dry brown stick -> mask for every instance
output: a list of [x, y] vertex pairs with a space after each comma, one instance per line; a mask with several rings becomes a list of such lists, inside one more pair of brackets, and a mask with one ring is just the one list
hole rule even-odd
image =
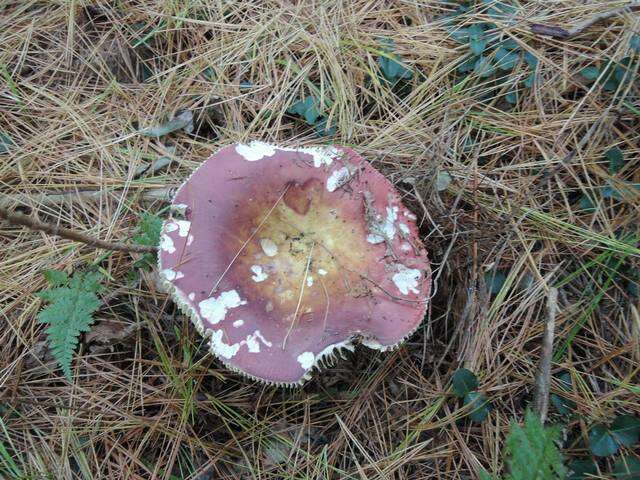
[[628, 4], [622, 7], [600, 13], [579, 23], [573, 27], [568, 29], [561, 27], [534, 23], [530, 25], [531, 31], [535, 34], [548, 36], [561, 39], [567, 39], [579, 34], [596, 23], [614, 17], [631, 10], [640, 8], [640, 2], [636, 1]]
[[[62, 205], [70, 205], [77, 202], [96, 201], [106, 197], [106, 192], [101, 190], [80, 190], [62, 193], [50, 194], [43, 193], [33, 194], [18, 194], [12, 195], [0, 193], [0, 207], [4, 207], [8, 206], [12, 207], [23, 206], [29, 207], [33, 206], [36, 207]], [[141, 194], [142, 201], [157, 201], [170, 202], [176, 190], [176, 185], [162, 188], [155, 188], [144, 190]]]
[[0, 206], [0, 219], [4, 219], [13, 224], [21, 225], [33, 230], [42, 231], [48, 234], [84, 243], [88, 245], [107, 250], [140, 253], [151, 253], [156, 251], [157, 247], [139, 245], [135, 245], [119, 242], [108, 242], [80, 232], [48, 223], [43, 222], [31, 216], [16, 212], [13, 212], [6, 208]]
[[551, 367], [555, 329], [555, 322], [557, 310], [558, 292], [557, 288], [551, 287], [549, 290], [547, 300], [547, 316], [545, 325], [540, 364], [538, 374], [536, 380], [536, 385], [534, 397], [534, 409], [538, 414], [542, 423], [544, 423], [547, 417], [549, 402]]

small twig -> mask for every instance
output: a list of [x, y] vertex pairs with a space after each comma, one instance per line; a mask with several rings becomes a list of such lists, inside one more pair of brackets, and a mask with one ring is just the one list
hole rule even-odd
[[539, 416], [542, 423], [544, 423], [547, 417], [549, 402], [551, 367], [555, 329], [555, 322], [557, 310], [558, 292], [557, 288], [550, 287], [547, 300], [547, 318], [544, 333], [539, 371], [536, 380], [536, 385], [534, 397], [534, 407]]
[[158, 248], [151, 246], [135, 245], [119, 242], [108, 242], [74, 230], [43, 222], [33, 217], [17, 212], [11, 212], [8, 208], [0, 207], [0, 217], [6, 220], [10, 223], [24, 226], [32, 230], [42, 231], [48, 234], [57, 236], [107, 250], [137, 253], [150, 253], [155, 252]]
[[144, 175], [151, 175], [168, 166], [176, 159], [175, 154], [175, 146], [164, 147], [160, 144], [160, 148], [164, 154], [153, 161], [153, 162], [141, 165], [135, 170], [133, 178], [136, 179]]
[[[9, 195], [0, 193], [0, 207], [13, 207], [24, 206], [29, 207], [33, 206], [36, 207], [63, 205], [70, 205], [77, 202], [96, 201], [106, 197], [106, 192], [103, 190], [81, 190], [55, 194], [23, 194]], [[176, 190], [177, 186], [168, 186], [170, 187], [148, 189], [144, 190], [141, 195], [141, 199], [145, 201], [157, 201], [170, 202]], [[133, 193], [136, 190], [129, 190]]]
[[529, 25], [533, 34], [548, 36], [561, 39], [567, 39], [576, 36], [596, 23], [619, 15], [628, 11], [640, 8], [640, 2], [635, 1], [619, 8], [599, 13], [590, 18], [583, 21], [571, 28], [567, 29], [557, 26], [550, 26], [536, 23]]
[[309, 252], [303, 277], [302, 278], [299, 296], [298, 300], [291, 324], [284, 338], [282, 346], [282, 350], [285, 350], [288, 337], [292, 331], [295, 324], [301, 306], [306, 283], [307, 281], [309, 270], [311, 263], [313, 250], [315, 246], [315, 240], [311, 246]]

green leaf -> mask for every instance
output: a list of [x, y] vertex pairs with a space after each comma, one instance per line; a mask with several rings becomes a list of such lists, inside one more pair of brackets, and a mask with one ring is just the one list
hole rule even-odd
[[458, 42], [464, 44], [469, 42], [469, 28], [460, 28], [456, 26], [451, 26], [447, 28], [447, 29], [451, 37]]
[[54, 287], [62, 285], [67, 283], [69, 278], [67, 273], [63, 271], [56, 270], [52, 270], [48, 269], [43, 272], [44, 277], [49, 284]]
[[477, 61], [477, 57], [473, 56], [470, 56], [464, 60], [457, 68], [458, 73], [467, 73], [473, 71], [474, 68]]
[[591, 198], [586, 195], [582, 195], [578, 203], [581, 210], [583, 210], [587, 212], [591, 212], [595, 211], [595, 205], [591, 199]]
[[463, 404], [469, 407], [469, 412], [468, 417], [474, 422], [480, 423], [486, 419], [490, 411], [490, 405], [486, 396], [478, 391], [473, 391], [468, 393], [464, 397]]
[[476, 56], [481, 56], [484, 51], [488, 43], [486, 39], [481, 37], [479, 38], [471, 38], [469, 44], [471, 52]]
[[580, 71], [580, 75], [586, 79], [587, 80], [592, 81], [597, 79], [600, 75], [600, 69], [597, 67], [593, 66], [589, 66], [584, 68]]
[[139, 134], [149, 137], [160, 137], [181, 129], [183, 129], [188, 133], [193, 130], [193, 115], [191, 111], [186, 110], [181, 113], [170, 120], [162, 124], [156, 126], [141, 130]]
[[404, 65], [399, 55], [395, 53], [394, 54], [395, 44], [392, 39], [380, 39], [381, 49], [385, 54], [378, 57], [378, 62], [381, 71], [386, 80], [390, 82], [394, 82], [400, 79], [411, 79], [414, 73]]
[[[150, 246], [157, 246], [159, 244], [163, 221], [160, 217], [146, 212], [142, 214], [138, 228], [138, 234], [133, 237], [133, 242], [139, 245]], [[134, 263], [134, 267], [139, 268], [151, 267], [156, 264], [156, 255], [153, 253], [145, 253], [141, 258]]]
[[436, 180], [436, 190], [438, 191], [442, 191], [446, 190], [448, 186], [451, 182], [452, 180], [451, 176], [448, 172], [444, 171], [440, 171], [437, 175]]
[[585, 480], [594, 476], [598, 475], [598, 468], [596, 462], [592, 459], [577, 459], [569, 464], [568, 469], [571, 473], [567, 476], [566, 480]]
[[488, 57], [479, 57], [474, 66], [474, 71], [479, 77], [484, 78], [491, 76], [495, 71], [495, 66], [491, 63], [491, 59]]
[[215, 71], [212, 67], [206, 67], [202, 72], [202, 74], [207, 80], [212, 81], [216, 80], [217, 76], [216, 72]]
[[503, 270], [498, 270], [496, 271], [489, 271], [485, 273], [484, 278], [486, 284], [491, 294], [495, 294], [499, 293], [503, 286], [506, 280], [507, 276], [507, 272]]
[[539, 61], [535, 55], [534, 55], [530, 52], [526, 51], [524, 54], [524, 59], [527, 64], [534, 70], [536, 69], [539, 63]]
[[287, 112], [293, 114], [301, 116], [303, 116], [305, 111], [306, 111], [306, 102], [309, 97], [305, 98], [305, 99], [294, 102], [287, 110]]
[[469, 393], [477, 389], [478, 387], [478, 380], [475, 374], [465, 368], [460, 368], [453, 373], [452, 380], [452, 386], [454, 393], [457, 397], [462, 398]]
[[291, 113], [296, 114], [305, 119], [306, 122], [311, 125], [315, 124], [321, 115], [319, 108], [319, 103], [313, 96], [309, 96], [293, 104], [288, 110]]
[[550, 400], [560, 415], [570, 415], [574, 410], [576, 406], [575, 402], [571, 400], [557, 394], [553, 394], [550, 396]]
[[626, 414], [625, 415], [621, 415], [615, 418], [611, 426], [611, 431], [612, 435], [618, 443], [627, 447], [630, 447], [636, 443], [640, 437], [640, 419], [632, 415]]
[[[561, 415], [569, 415], [573, 412], [576, 407], [575, 402], [561, 395], [557, 394], [552, 394], [550, 398], [551, 402], [555, 407]], [[572, 387], [571, 375], [567, 372], [565, 372], [557, 377], [560, 388], [565, 391], [570, 391]]]
[[615, 78], [610, 78], [605, 81], [605, 82], [603, 87], [605, 91], [612, 92], [616, 90], [617, 90], [619, 83]]
[[480, 24], [473, 24], [469, 29], [469, 45], [472, 52], [475, 56], [481, 56], [488, 44], [488, 40], [485, 35], [484, 30]]
[[630, 49], [636, 52], [640, 52], [640, 34], [634, 34], [631, 38], [629, 44]]
[[498, 44], [498, 47], [503, 48], [509, 51], [521, 50], [520, 49], [520, 45], [514, 40], [510, 38], [507, 39], [502, 41]]
[[630, 80], [632, 76], [632, 72], [630, 70], [628, 75], [626, 70], [628, 70], [627, 66], [623, 62], [629, 58], [629, 56], [619, 63], [621, 65], [616, 66], [614, 70], [614, 77], [616, 81], [620, 83], [624, 81]]
[[605, 198], [612, 198], [619, 201], [623, 199], [622, 195], [617, 189], [610, 185], [608, 185], [601, 189], [602, 197]]
[[596, 424], [591, 429], [589, 433], [589, 448], [592, 453], [597, 456], [606, 456], [615, 454], [618, 450], [618, 445], [605, 424]]
[[615, 461], [613, 472], [613, 477], [617, 480], [636, 480], [640, 478], [640, 458], [628, 455], [626, 456], [622, 456]]
[[9, 152], [11, 148], [14, 144], [13, 140], [6, 134], [5, 133], [0, 131], [0, 154], [4, 154]]
[[525, 87], [530, 88], [533, 86], [535, 79], [535, 73], [531, 73], [524, 81], [523, 83]]
[[605, 157], [609, 160], [609, 171], [612, 175], [618, 172], [623, 168], [624, 164], [624, 159], [622, 151], [617, 147], [612, 147], [605, 153]]
[[505, 478], [509, 480], [557, 480], [564, 479], [567, 471], [563, 463], [563, 459], [556, 444], [560, 438], [561, 434], [560, 429], [556, 427], [545, 427], [534, 413], [527, 409], [523, 428], [513, 421], [506, 442], [506, 448], [508, 456], [507, 463], [509, 470], [509, 475]]
[[[101, 288], [100, 282], [102, 277], [98, 272], [78, 272], [58, 286], [38, 292], [38, 296], [50, 304], [38, 313], [38, 323], [49, 325], [46, 330], [49, 347], [53, 355], [66, 377], [71, 380], [71, 369], [72, 357], [77, 345], [80, 333], [89, 331], [94, 320], [91, 315], [100, 307], [100, 301], [96, 294]], [[57, 281], [62, 280], [61, 276], [55, 275]]]
[[503, 71], [507, 71], [511, 70], [515, 67], [519, 60], [520, 56], [516, 53], [511, 52], [505, 48], [501, 47], [495, 51], [495, 61], [498, 68]]
[[480, 480], [493, 480], [493, 477], [487, 472], [485, 470], [481, 470], [479, 476]]
[[512, 90], [505, 95], [505, 100], [509, 103], [513, 105], [517, 104], [518, 100], [518, 94], [517, 90]]
[[321, 137], [334, 135], [337, 131], [337, 127], [335, 124], [328, 128], [327, 127], [327, 120], [324, 116], [314, 125], [314, 130], [317, 135]]

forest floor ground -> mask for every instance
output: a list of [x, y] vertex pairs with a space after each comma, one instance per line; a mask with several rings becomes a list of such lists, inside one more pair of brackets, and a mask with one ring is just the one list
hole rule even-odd
[[[181, 183], [211, 152], [228, 143], [258, 139], [288, 145], [345, 144], [357, 150], [395, 184], [416, 216], [434, 268], [434, 294], [423, 326], [399, 349], [384, 354], [360, 347], [297, 390], [264, 386], [224, 369], [191, 324], [157, 287], [153, 270], [134, 268], [135, 255], [106, 251], [3, 223], [0, 234], [0, 477], [31, 479], [365, 479], [476, 479], [482, 470], [504, 476], [504, 444], [512, 422], [520, 422], [534, 395], [550, 290], [559, 290], [550, 391], [571, 401], [568, 413], [550, 406], [548, 423], [561, 425], [565, 462], [588, 457], [590, 428], [623, 414], [640, 415], [640, 318], [638, 308], [640, 141], [640, 16], [624, 11], [573, 33], [570, 28], [626, 2], [471, 2], [466, 10], [454, 2], [352, 1], [25, 1], [0, 3], [0, 200], [42, 219], [110, 240], [131, 239], [144, 212], [164, 216], [166, 204], [144, 194]], [[91, 266], [102, 272], [104, 288], [93, 331], [82, 337], [73, 360], [73, 381], [66, 380], [47, 349], [44, 328], [35, 318], [44, 304], [35, 294], [46, 286], [43, 270], [81, 271]], [[450, 388], [452, 373], [463, 366], [475, 373], [492, 409], [483, 422], [473, 422]], [[139, 134], [186, 111], [193, 117], [188, 126], [156, 138]], [[597, 461], [603, 479], [627, 447]], [[530, 28], [535, 23], [570, 30], [546, 35]]]

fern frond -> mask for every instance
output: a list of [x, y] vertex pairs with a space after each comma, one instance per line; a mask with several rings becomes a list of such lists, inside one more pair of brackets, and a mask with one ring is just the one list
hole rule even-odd
[[37, 295], [50, 304], [38, 313], [38, 323], [48, 324], [46, 331], [48, 343], [53, 355], [66, 377], [71, 380], [71, 367], [72, 357], [78, 343], [79, 334], [89, 331], [94, 320], [92, 314], [100, 307], [100, 301], [96, 294], [101, 288], [100, 281], [102, 276], [96, 272], [80, 272], [75, 274], [70, 278], [62, 272], [46, 271], [45, 276], [52, 288], [40, 291]]
[[[133, 238], [133, 242], [139, 245], [150, 246], [157, 246], [159, 243], [163, 221], [160, 217], [145, 212], [141, 217], [138, 229], [138, 234]], [[134, 263], [134, 267], [139, 268], [154, 266], [156, 263], [156, 255], [152, 253], [145, 253], [141, 258]]]
[[514, 422], [506, 441], [507, 454], [511, 457], [507, 460], [510, 472], [506, 480], [544, 480], [565, 479], [566, 469], [563, 464], [562, 456], [556, 444], [560, 436], [560, 430], [556, 427], [545, 427], [533, 412], [527, 411], [525, 415], [525, 422], [523, 428]]

